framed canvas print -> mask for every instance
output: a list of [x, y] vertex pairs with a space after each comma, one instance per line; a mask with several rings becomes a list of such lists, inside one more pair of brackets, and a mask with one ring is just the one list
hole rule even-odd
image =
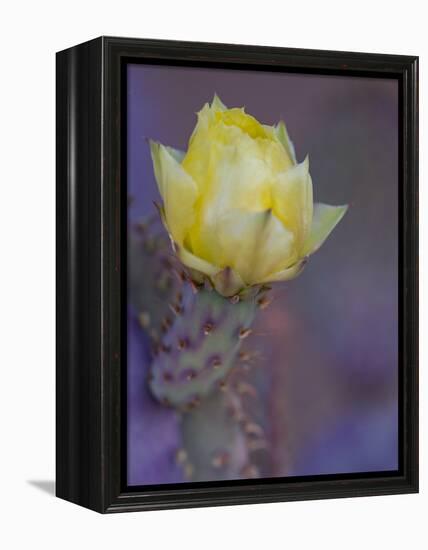
[[95, 510], [105, 512], [407, 493], [418, 491], [417, 296], [417, 57], [102, 37], [57, 53], [57, 496]]

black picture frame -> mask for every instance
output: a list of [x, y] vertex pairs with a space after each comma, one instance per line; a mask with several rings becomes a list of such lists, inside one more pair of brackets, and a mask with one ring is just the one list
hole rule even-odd
[[[174, 508], [411, 493], [418, 492], [418, 57], [405, 56], [121, 38], [101, 37], [58, 53], [56, 60], [57, 79], [56, 98], [57, 119], [56, 136], [57, 304], [56, 417], [56, 493], [59, 497], [102, 513]], [[125, 227], [126, 197], [124, 186], [123, 116], [124, 102], [121, 87], [124, 65], [132, 60], [148, 63], [309, 73], [393, 77], [399, 81], [400, 121], [399, 206], [399, 355], [400, 365], [399, 398], [400, 416], [399, 423], [400, 469], [394, 477], [383, 473], [261, 480], [244, 483], [188, 484], [136, 491], [123, 486], [124, 438], [123, 404], [126, 397], [122, 375], [125, 360], [123, 324]]]

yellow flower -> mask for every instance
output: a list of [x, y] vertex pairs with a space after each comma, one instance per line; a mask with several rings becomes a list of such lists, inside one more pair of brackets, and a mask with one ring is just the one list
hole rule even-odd
[[207, 103], [198, 114], [198, 120], [185, 153], [155, 142], [150, 142], [155, 175], [163, 201], [162, 216], [181, 262], [197, 274], [207, 275], [221, 294], [230, 296], [249, 286], [271, 282], [288, 280], [299, 274], [307, 257], [318, 249], [346, 212], [347, 206], [331, 206], [319, 203], [314, 205], [308, 158], [297, 164], [293, 145], [283, 122], [275, 126], [263, 125], [241, 108], [227, 109], [215, 95], [211, 105]]

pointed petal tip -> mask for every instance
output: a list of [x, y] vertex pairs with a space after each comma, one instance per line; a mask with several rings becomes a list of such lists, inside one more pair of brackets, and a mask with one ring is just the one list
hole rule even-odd
[[165, 146], [161, 143], [157, 141], [153, 140], [149, 138], [146, 138], [149, 144], [150, 149], [152, 156], [156, 156], [155, 157], [159, 156], [161, 151], [166, 150]]
[[285, 130], [286, 132], [286, 126], [285, 122], [281, 119], [275, 126], [275, 129], [278, 130]]
[[227, 109], [227, 108], [217, 93], [218, 92], [215, 92], [211, 103], [211, 108], [215, 108], [222, 111]]
[[145, 139], [149, 146], [152, 152], [159, 147], [159, 143], [154, 140], [153, 140], [150, 138], [145, 138]]
[[199, 119], [208, 111], [210, 111], [211, 107], [210, 103], [209, 102], [205, 102], [201, 108], [195, 113]]
[[309, 255], [317, 251], [325, 241], [336, 226], [344, 216], [348, 209], [349, 205], [334, 206], [321, 203], [316, 203], [314, 206], [314, 211], [312, 224], [309, 236], [305, 244], [304, 249], [305, 255]]
[[343, 205], [331, 206], [331, 208], [335, 208], [337, 213], [337, 216], [335, 225], [342, 219], [348, 210], [349, 208], [349, 204], [345, 204]]
[[300, 275], [308, 261], [308, 257], [306, 255], [304, 258], [297, 262], [293, 265], [281, 271], [274, 273], [260, 281], [257, 282], [261, 283], [271, 283], [282, 282], [290, 280], [295, 278]]
[[287, 153], [292, 164], [296, 165], [297, 161], [295, 149], [293, 143], [290, 138], [288, 132], [287, 127], [284, 121], [281, 119], [275, 127], [275, 130], [277, 137], [283, 146], [286, 152]]
[[309, 171], [309, 154], [306, 154], [306, 155], [302, 163], [302, 164], [306, 171]]

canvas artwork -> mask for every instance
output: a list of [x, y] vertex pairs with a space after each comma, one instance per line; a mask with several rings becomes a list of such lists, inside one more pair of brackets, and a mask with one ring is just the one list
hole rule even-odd
[[397, 471], [399, 466], [398, 339], [398, 234], [399, 92], [397, 79], [305, 74], [129, 63], [126, 68], [126, 132], [127, 232], [126, 480], [129, 487], [206, 482], [312, 478], [316, 476], [352, 475]]

